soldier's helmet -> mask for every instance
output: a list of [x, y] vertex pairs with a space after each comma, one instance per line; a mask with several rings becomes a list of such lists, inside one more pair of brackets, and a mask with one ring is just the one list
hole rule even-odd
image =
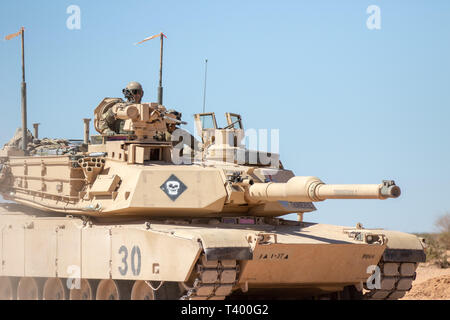
[[144, 94], [144, 92], [140, 83], [133, 81], [129, 83], [128, 83], [126, 87], [123, 89], [123, 93], [125, 97], [129, 101], [137, 103], [140, 103], [142, 98]]
[[167, 116], [168, 115], [178, 120], [181, 120], [182, 116], [182, 113], [177, 111], [173, 109], [169, 109], [167, 112]]

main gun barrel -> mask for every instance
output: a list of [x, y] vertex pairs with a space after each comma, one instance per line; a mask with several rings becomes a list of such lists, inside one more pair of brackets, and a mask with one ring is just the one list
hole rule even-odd
[[397, 198], [401, 192], [399, 187], [395, 185], [395, 182], [387, 180], [379, 184], [326, 184], [316, 177], [306, 177], [299, 176], [291, 178], [287, 183], [278, 183], [274, 182], [264, 183], [255, 183], [249, 187], [248, 194], [249, 199], [255, 201], [281, 201], [304, 202], [311, 202], [322, 201], [328, 199], [378, 199]]

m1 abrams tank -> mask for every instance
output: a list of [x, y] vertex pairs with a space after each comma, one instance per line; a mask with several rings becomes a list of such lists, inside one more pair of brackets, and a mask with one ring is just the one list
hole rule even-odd
[[[399, 299], [411, 288], [417, 264], [425, 259], [423, 244], [417, 236], [395, 231], [338, 226], [303, 222], [303, 213], [316, 210], [312, 203], [329, 199], [383, 199], [399, 197], [400, 189], [393, 181], [364, 185], [328, 185], [315, 177], [297, 176], [282, 166], [277, 155], [248, 150], [241, 144], [244, 134], [241, 116], [227, 112], [227, 127], [218, 129], [214, 113], [195, 114], [195, 122], [203, 141], [198, 141], [183, 131], [177, 130], [168, 135], [168, 128], [181, 123], [156, 103], [128, 104], [116, 106], [113, 99], [104, 99], [95, 111], [95, 127], [99, 130], [101, 115], [111, 109], [116, 118], [123, 121], [124, 135], [92, 136], [91, 142], [81, 148], [69, 148], [67, 152], [32, 156], [10, 145], [1, 151], [0, 190], [2, 197], [15, 203], [2, 204], [0, 210], [0, 299], [238, 299], [257, 298], [282, 299]], [[298, 213], [299, 221], [285, 220], [279, 217], [291, 213]], [[86, 132], [85, 143], [90, 135]]]

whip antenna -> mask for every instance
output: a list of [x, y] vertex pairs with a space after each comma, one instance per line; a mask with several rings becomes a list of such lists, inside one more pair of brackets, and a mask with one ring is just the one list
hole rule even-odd
[[166, 35], [165, 35], [161, 32], [160, 34], [154, 35], [134, 44], [137, 45], [147, 41], [155, 38], [160, 37], [160, 64], [159, 77], [158, 96], [158, 104], [161, 105], [163, 104], [163, 96], [162, 77], [163, 57], [163, 38], [167, 38]]
[[27, 150], [27, 106], [26, 93], [25, 70], [25, 64], [24, 41], [24, 34], [25, 28], [23, 27], [16, 33], [5, 36], [5, 40], [10, 40], [15, 37], [21, 35], [22, 67], [22, 72], [21, 95], [22, 117], [22, 149], [26, 154]]
[[205, 67], [204, 84], [203, 101], [203, 112], [201, 113], [205, 113], [206, 97], [206, 93], [207, 77], [207, 67], [208, 59], [205, 59]]

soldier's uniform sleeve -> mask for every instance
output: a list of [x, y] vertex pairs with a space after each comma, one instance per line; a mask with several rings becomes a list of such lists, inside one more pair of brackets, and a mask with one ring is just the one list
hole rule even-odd
[[[102, 134], [105, 135], [112, 135], [121, 133], [121, 128], [123, 125], [123, 121], [119, 120], [121, 119], [116, 119], [116, 118], [113, 112], [113, 106], [101, 115], [99, 123], [99, 130], [100, 128]], [[114, 106], [122, 104], [123, 103], [119, 103], [114, 105]]]

